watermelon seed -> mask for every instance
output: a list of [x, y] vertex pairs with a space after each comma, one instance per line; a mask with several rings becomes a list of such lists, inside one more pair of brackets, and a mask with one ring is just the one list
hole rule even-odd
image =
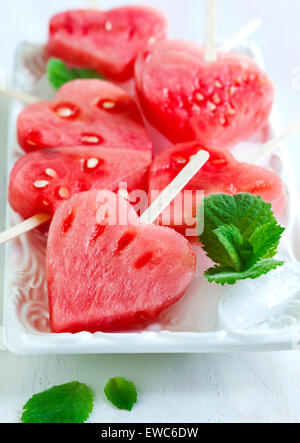
[[215, 111], [217, 107], [213, 102], [209, 101], [208, 100], [207, 105], [208, 109], [211, 111]]
[[87, 160], [86, 168], [87, 167], [89, 169], [93, 169], [97, 167], [99, 163], [99, 159], [95, 158], [91, 158]]
[[110, 22], [105, 22], [105, 30], [108, 32], [112, 31], [112, 23]]
[[57, 178], [57, 174], [55, 170], [50, 168], [48, 168], [45, 170], [45, 174], [52, 178]]
[[236, 113], [236, 112], [230, 105], [227, 109], [227, 113], [230, 115], [235, 115]]
[[157, 39], [153, 36], [151, 36], [148, 41], [148, 44], [151, 45], [155, 44], [156, 40]]
[[220, 158], [218, 159], [213, 160], [212, 159], [211, 164], [216, 165], [222, 165], [226, 164], [226, 160], [224, 158]]
[[234, 95], [237, 89], [235, 86], [231, 86], [229, 89], [229, 95], [232, 96]]
[[79, 108], [75, 105], [71, 103], [67, 102], [59, 102], [61, 103], [57, 104], [52, 108], [53, 112], [55, 112], [57, 116], [64, 119], [68, 119], [76, 116], [79, 112]]
[[44, 206], [48, 206], [46, 207], [50, 206], [50, 204], [47, 200], [43, 200], [42, 202]]
[[221, 100], [218, 94], [216, 92], [213, 96], [213, 101], [216, 105], [221, 103]]
[[222, 83], [221, 85], [220, 81], [217, 80], [215, 83], [215, 87], [220, 88], [222, 88]]
[[105, 225], [98, 224], [94, 226], [92, 234], [90, 240], [90, 242], [94, 242], [103, 234], [106, 227]]
[[196, 93], [195, 97], [199, 102], [200, 100], [200, 102], [205, 100], [205, 98], [203, 94], [198, 92], [199, 93]]
[[134, 232], [127, 231], [122, 237], [121, 237], [118, 243], [117, 252], [121, 252], [122, 251], [127, 247], [128, 247], [131, 242], [135, 239], [137, 234]]
[[106, 100], [108, 101], [105, 101], [102, 103], [102, 107], [105, 109], [109, 110], [114, 108], [116, 107], [116, 103], [112, 101]]
[[61, 199], [68, 199], [70, 196], [70, 192], [68, 188], [61, 186], [58, 190], [58, 194]]
[[235, 84], [237, 85], [241, 85], [242, 83], [242, 78], [243, 77], [239, 76], [235, 79]]
[[34, 182], [34, 187], [39, 188], [37, 189], [41, 189], [47, 187], [49, 184], [50, 183], [46, 180], [39, 180]]
[[221, 115], [220, 120], [221, 125], [226, 125], [227, 121], [225, 117], [223, 115], [222, 117]]
[[173, 159], [174, 162], [179, 165], [179, 164], [183, 165], [187, 164], [188, 160], [187, 162], [187, 159], [182, 156], [174, 156]]
[[65, 219], [63, 223], [63, 232], [66, 233], [71, 227], [73, 223], [75, 216], [74, 211], [72, 208], [69, 212], [68, 216]]
[[81, 138], [82, 142], [89, 144], [96, 144], [100, 143], [101, 139], [97, 136], [93, 135], [82, 135]]
[[31, 140], [27, 140], [27, 144], [34, 146], [38, 145], [37, 144], [37, 143]]
[[68, 118], [74, 115], [74, 111], [72, 109], [65, 107], [61, 107], [57, 109], [56, 112], [58, 116], [64, 118]]
[[107, 32], [111, 32], [113, 28], [112, 23], [108, 21], [108, 22], [105, 23], [105, 28]]
[[135, 266], [137, 269], [141, 269], [143, 267], [148, 264], [153, 257], [153, 253], [151, 252], [147, 252], [139, 258], [135, 264]]

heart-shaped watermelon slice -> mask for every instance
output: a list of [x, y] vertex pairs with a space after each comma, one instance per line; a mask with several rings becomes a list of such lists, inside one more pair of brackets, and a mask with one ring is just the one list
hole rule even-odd
[[232, 53], [219, 53], [217, 61], [208, 63], [204, 60], [203, 49], [195, 44], [179, 41], [164, 41], [145, 51], [138, 59], [136, 65], [136, 84], [141, 105], [147, 117], [151, 123], [155, 127], [173, 143], [196, 141], [203, 145], [222, 149], [234, 146], [238, 142], [246, 140], [268, 121], [274, 98], [274, 88], [268, 77], [250, 58]]
[[102, 189], [117, 192], [122, 182], [121, 190], [126, 182], [128, 192], [141, 189], [147, 192], [148, 186], [148, 173], [152, 158], [150, 151], [138, 151], [123, 149], [111, 149], [93, 146], [88, 149], [83, 147], [43, 149], [23, 156], [17, 162], [11, 172], [9, 190], [9, 202], [13, 209], [24, 217], [28, 218], [39, 213], [48, 213], [52, 215], [62, 202], [70, 198], [73, 194], [94, 189]]
[[105, 81], [94, 79], [81, 79], [72, 81], [64, 85], [58, 92], [55, 100], [48, 102], [42, 102], [28, 106], [21, 112], [18, 118], [18, 138], [20, 146], [27, 152], [34, 151], [43, 148], [65, 146], [83, 146], [87, 148], [97, 145], [104, 147], [143, 150], [152, 151], [152, 143], [145, 129], [138, 107], [125, 91]]
[[[57, 333], [87, 331], [93, 333], [97, 331], [123, 331], [142, 327], [153, 321], [163, 310], [180, 299], [191, 281], [195, 270], [196, 258], [187, 240], [173, 230], [153, 225], [143, 225], [134, 210], [129, 203], [115, 194], [91, 191], [86, 193], [77, 194], [62, 205], [54, 215], [50, 228], [47, 253], [47, 268], [51, 331]], [[128, 217], [128, 223], [120, 223], [121, 215]]]
[[149, 190], [150, 200], [155, 200], [156, 196], [176, 177], [189, 161], [191, 156], [195, 155], [200, 150], [209, 151], [210, 157], [208, 161], [189, 183], [183, 191], [189, 191], [186, 195], [181, 192], [161, 216], [160, 223], [172, 227], [182, 233], [186, 233], [187, 228], [191, 230], [195, 228], [195, 217], [197, 213], [197, 207], [201, 202], [201, 195], [197, 196], [197, 191], [204, 191], [205, 196], [223, 193], [233, 195], [240, 193], [250, 193], [261, 196], [262, 199], [272, 204], [274, 214], [278, 217], [284, 212], [286, 201], [286, 190], [283, 182], [277, 174], [265, 168], [255, 165], [239, 162], [228, 152], [200, 147], [198, 143], [193, 142], [170, 147], [155, 159], [150, 169], [149, 180]]
[[145, 48], [162, 39], [166, 38], [167, 30], [167, 20], [160, 12], [151, 8], [139, 7], [123, 7], [107, 11], [85, 10], [71, 10], [54, 16], [50, 23], [50, 30], [48, 48], [50, 54], [63, 60], [72, 65], [91, 68], [108, 78], [119, 81], [124, 81], [133, 76], [133, 68], [136, 57]]

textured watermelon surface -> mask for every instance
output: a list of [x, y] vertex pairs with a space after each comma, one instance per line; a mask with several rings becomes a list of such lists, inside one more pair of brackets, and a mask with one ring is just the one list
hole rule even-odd
[[152, 159], [151, 153], [147, 151], [142, 151], [111, 149], [94, 146], [87, 149], [83, 147], [43, 149], [26, 155], [20, 158], [15, 165], [10, 174], [9, 201], [12, 208], [26, 219], [38, 213], [48, 213], [52, 215], [62, 202], [68, 199], [74, 194], [94, 189], [102, 189], [117, 192], [121, 183], [127, 183], [128, 192], [138, 189], [148, 190], [148, 174]]
[[138, 107], [125, 91], [105, 81], [94, 79], [79, 79], [65, 84], [58, 92], [55, 100], [48, 102], [42, 102], [27, 106], [19, 115], [17, 126], [19, 145], [28, 153], [42, 148], [66, 146], [84, 146], [88, 148], [97, 145], [104, 147], [143, 150], [152, 151], [152, 143], [145, 129]]
[[[205, 196], [223, 193], [234, 195], [241, 193], [250, 193], [261, 196], [263, 200], [271, 203], [274, 213], [278, 217], [283, 213], [286, 203], [286, 192], [284, 184], [277, 174], [269, 170], [262, 167], [245, 163], [239, 162], [228, 152], [219, 150], [203, 148], [197, 143], [191, 143], [176, 145], [171, 147], [158, 156], [154, 161], [150, 169], [149, 180], [149, 193], [156, 191], [162, 191], [178, 174], [189, 161], [191, 156], [196, 154], [199, 150], [203, 149], [209, 152], [210, 158], [204, 166], [194, 177], [189, 183], [184, 190], [193, 191], [185, 198], [182, 197], [182, 193], [176, 198], [184, 202], [183, 210], [184, 217], [182, 217], [182, 210], [173, 202], [165, 212], [165, 215], [170, 213], [170, 226], [181, 232], [187, 228], [193, 228], [194, 226], [192, 218], [196, 217], [197, 209], [196, 191], [204, 191]], [[162, 216], [160, 221], [162, 224]]]
[[[196, 259], [191, 247], [185, 238], [173, 230], [153, 225], [142, 224], [132, 206], [125, 200], [112, 193], [103, 194], [97, 190], [75, 195], [61, 206], [54, 215], [49, 234], [47, 256], [47, 268], [51, 331], [57, 333], [67, 332], [72, 333], [84, 331], [92, 332], [103, 331], [111, 332], [143, 327], [154, 320], [164, 309], [173, 304], [183, 295], [193, 276], [195, 269]], [[128, 224], [122, 222], [124, 215], [129, 218]]]
[[232, 53], [219, 53], [217, 61], [208, 63], [204, 60], [203, 49], [195, 44], [179, 41], [163, 41], [144, 51], [137, 60], [135, 70], [137, 89], [141, 105], [149, 121], [155, 127], [173, 143], [179, 143], [197, 141], [203, 145], [222, 149], [231, 147], [239, 142], [247, 139], [268, 121], [274, 98], [274, 88], [268, 77], [250, 58]]
[[70, 64], [81, 67], [86, 67], [94, 69], [104, 76], [113, 80], [124, 81], [133, 76], [133, 67], [136, 58], [141, 51], [155, 42], [165, 38], [167, 33], [167, 25], [166, 18], [158, 11], [151, 8], [139, 7], [123, 7], [107, 11], [85, 10], [71, 10], [54, 16], [50, 23], [48, 50], [50, 54], [61, 59]]

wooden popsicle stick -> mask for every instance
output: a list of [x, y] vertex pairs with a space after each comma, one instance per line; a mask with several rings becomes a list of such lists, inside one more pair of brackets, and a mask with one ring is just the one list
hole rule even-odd
[[219, 51], [225, 52], [229, 52], [233, 50], [234, 48], [243, 43], [246, 39], [260, 28], [263, 22], [259, 19], [253, 19], [245, 25], [235, 34], [231, 37], [218, 48]]
[[28, 232], [44, 224], [51, 219], [51, 216], [47, 214], [38, 214], [34, 216], [9, 229], [4, 232], [0, 234], [0, 245], [5, 243], [13, 239], [18, 237], [23, 234]]
[[247, 160], [247, 162], [252, 163], [260, 163], [265, 157], [269, 155], [282, 143], [286, 141], [300, 130], [300, 120], [299, 120], [291, 126], [281, 134], [268, 142], [262, 145], [258, 151], [256, 151], [254, 155], [250, 156]]
[[39, 98], [23, 92], [11, 89], [4, 88], [0, 88], [0, 93], [9, 97], [15, 99], [24, 103], [28, 105], [40, 102], [42, 100]]
[[159, 196], [154, 202], [144, 213], [141, 217], [142, 223], [148, 224], [152, 224], [159, 216], [169, 205], [190, 181], [194, 176], [204, 165], [208, 161], [209, 157], [209, 153], [206, 151], [199, 151], [196, 155], [192, 156], [189, 163], [185, 167], [169, 185], [163, 190]]
[[3, 351], [5, 351], [6, 350], [4, 342], [4, 331], [3, 327], [0, 326], [0, 352]]
[[205, 51], [205, 61], [210, 62], [217, 60], [217, 45], [216, 41], [217, 27], [217, 0], [206, 0], [206, 28]]
[[89, 4], [89, 8], [94, 9], [98, 9], [98, 5], [96, 0], [87, 0], [88, 4]]

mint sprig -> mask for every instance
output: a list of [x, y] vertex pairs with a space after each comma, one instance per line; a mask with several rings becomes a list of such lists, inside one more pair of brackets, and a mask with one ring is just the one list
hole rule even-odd
[[137, 401], [137, 392], [134, 384], [122, 377], [117, 377], [109, 380], [105, 386], [104, 391], [108, 400], [118, 409], [131, 411], [134, 405]]
[[93, 409], [94, 394], [87, 385], [75, 381], [63, 385], [57, 386], [35, 395], [25, 404], [22, 416], [21, 423], [84, 423], [88, 418]]
[[105, 79], [100, 74], [93, 70], [84, 68], [72, 69], [68, 68], [62, 60], [54, 58], [51, 58], [47, 64], [47, 72], [49, 80], [54, 89], [58, 89], [66, 83], [73, 80], [78, 79], [94, 79], [92, 78], [101, 79]]
[[[208, 257], [218, 265], [206, 271], [205, 276], [210, 282], [215, 282], [222, 285], [227, 284], [234, 285], [238, 280], [255, 279], [285, 264], [272, 258], [277, 254], [277, 250], [284, 228], [279, 225], [273, 214], [270, 204], [262, 200], [261, 197], [250, 194], [239, 194], [235, 196], [224, 194], [217, 194], [204, 199], [204, 231], [199, 238]], [[199, 208], [198, 224], [202, 219], [201, 215], [203, 208]]]

